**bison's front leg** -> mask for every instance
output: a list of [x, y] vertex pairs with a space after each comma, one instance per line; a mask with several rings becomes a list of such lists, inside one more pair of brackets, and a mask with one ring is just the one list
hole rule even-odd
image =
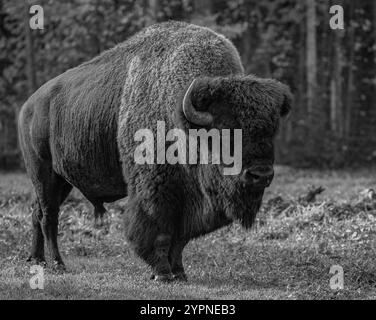
[[152, 262], [152, 266], [155, 272], [156, 273], [152, 275], [152, 279], [159, 281], [168, 282], [174, 280], [172, 273], [171, 266], [169, 260], [169, 253], [171, 245], [171, 237], [167, 234], [159, 234], [156, 238], [154, 245], [154, 261]]
[[174, 279], [180, 281], [187, 281], [187, 276], [185, 272], [182, 260], [182, 253], [184, 248], [187, 243], [187, 241], [183, 240], [177, 240], [179, 241], [174, 241], [172, 245], [171, 246], [169, 254], [169, 259]]

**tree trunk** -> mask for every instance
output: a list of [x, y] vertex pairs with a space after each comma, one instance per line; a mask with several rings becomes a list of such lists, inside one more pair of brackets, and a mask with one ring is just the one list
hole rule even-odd
[[[346, 139], [350, 137], [351, 125], [351, 119], [353, 99], [354, 83], [354, 77], [353, 68], [355, 57], [354, 29], [354, 27], [349, 23], [347, 29], [348, 34], [347, 47], [349, 51], [348, 55], [347, 80], [346, 90], [345, 117], [344, 115], [345, 121], [345, 126], [344, 130]], [[350, 1], [348, 11], [349, 9], [348, 18], [349, 22], [354, 18], [354, 5], [353, 1]]]
[[[375, 86], [373, 82], [375, 77], [374, 49], [374, 35], [373, 28], [375, 27], [370, 24], [371, 28], [366, 28], [356, 27], [354, 31], [354, 37], [356, 45], [355, 56], [355, 62], [356, 68], [354, 74], [354, 91], [357, 95], [353, 95], [353, 103], [351, 107], [353, 110], [351, 117], [351, 133], [354, 138], [352, 140], [352, 154], [354, 157], [353, 161], [374, 161], [375, 153], [375, 143], [376, 112], [374, 99], [375, 93]], [[369, 1], [354, 2], [354, 19], [360, 26], [364, 26], [373, 21], [374, 5], [375, 1], [367, 0]]]
[[307, 16], [306, 20], [307, 26], [307, 34], [306, 45], [307, 53], [306, 57], [307, 67], [307, 109], [309, 117], [311, 117], [315, 106], [316, 95], [317, 85], [317, 55], [316, 32], [316, 4], [315, 0], [306, 0], [306, 8]]
[[[374, 44], [376, 44], [376, 4], [374, 0], [373, 5], [373, 32]], [[375, 87], [374, 94], [374, 103], [376, 103], [376, 83], [374, 83], [374, 89]], [[374, 57], [374, 61], [376, 61], [376, 49], [375, 47], [373, 51]], [[376, 74], [376, 68], [375, 63], [373, 69], [374, 74]], [[376, 113], [374, 113], [374, 114], [376, 118]], [[374, 81], [376, 81], [375, 79]]]
[[146, 26], [148, 26], [154, 24], [158, 22], [159, 2], [159, 0], [145, 0], [141, 3], [143, 3], [143, 9], [144, 15], [146, 18]]
[[150, 13], [153, 24], [154, 23], [158, 22], [158, 17], [159, 5], [159, 1], [157, 0], [151, 0], [149, 1], [150, 9]]
[[213, 0], [194, 0], [194, 10], [196, 14], [205, 16], [211, 13], [213, 8]]
[[29, 24], [30, 17], [29, 10], [30, 9], [28, 5], [25, 5], [24, 18], [25, 35], [26, 53], [26, 72], [28, 87], [28, 91], [29, 95], [35, 92], [38, 87], [36, 77], [35, 64], [35, 60], [33, 44], [34, 43], [33, 38], [32, 31]]
[[299, 60], [297, 74], [298, 72], [298, 82], [297, 86], [298, 90], [298, 105], [302, 107], [298, 112], [299, 113], [296, 119], [303, 119], [303, 116], [307, 114], [307, 110], [303, 107], [306, 107], [306, 83], [305, 79], [306, 75], [305, 69], [306, 63], [306, 43], [305, 39], [306, 31], [306, 26], [303, 20], [300, 24], [299, 39]]
[[342, 30], [334, 30], [334, 37], [333, 44], [334, 48], [331, 63], [333, 64], [333, 68], [331, 76], [331, 97], [330, 101], [331, 109], [331, 126], [332, 132], [341, 137], [343, 137], [344, 131], [344, 116], [342, 100], [342, 73], [343, 63], [342, 40], [341, 42], [342, 34]]
[[252, 73], [259, 74], [259, 70], [255, 69], [260, 65], [254, 61], [256, 50], [260, 47], [261, 39], [261, 33], [259, 29], [259, 14], [258, 9], [256, 5], [250, 1], [246, 1], [244, 5], [245, 15], [246, 21], [246, 28], [242, 36], [242, 60], [244, 64], [246, 74], [247, 73]]

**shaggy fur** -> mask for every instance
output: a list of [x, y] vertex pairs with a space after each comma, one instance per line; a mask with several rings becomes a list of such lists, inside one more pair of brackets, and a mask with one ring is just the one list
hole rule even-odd
[[197, 127], [186, 120], [181, 109], [183, 96], [193, 79], [197, 79], [192, 94], [192, 102], [196, 109], [210, 112], [214, 117], [213, 128], [241, 128], [243, 132], [243, 169], [254, 164], [273, 164], [273, 138], [276, 132], [280, 116], [286, 115], [290, 108], [291, 96], [287, 87], [276, 81], [244, 75], [238, 53], [230, 41], [209, 29], [179, 22], [169, 22], [149, 27], [132, 38], [92, 60], [68, 71], [45, 84], [23, 106], [19, 120], [19, 138], [28, 174], [34, 185], [37, 196], [33, 211], [33, 241], [30, 259], [44, 261], [44, 241], [46, 241], [52, 258], [58, 266], [63, 266], [57, 245], [58, 208], [75, 185], [94, 205], [99, 215], [103, 202], [110, 202], [128, 195], [129, 201], [125, 209], [127, 235], [135, 250], [153, 269], [159, 280], [186, 279], [181, 257], [183, 249], [189, 240], [217, 229], [237, 219], [246, 227], [250, 227], [260, 206], [263, 191], [255, 191], [242, 185], [238, 176], [222, 176], [219, 165], [137, 165], [134, 161], [134, 151], [137, 145], [133, 136], [138, 129], [147, 128], [156, 133], [156, 121], [166, 121], [166, 130], [178, 127], [188, 130]]

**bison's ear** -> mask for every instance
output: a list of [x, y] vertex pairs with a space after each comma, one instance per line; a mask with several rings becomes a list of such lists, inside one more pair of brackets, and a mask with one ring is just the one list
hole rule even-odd
[[290, 112], [292, 108], [292, 106], [293, 96], [289, 87], [289, 86], [282, 84], [281, 85], [280, 83], [283, 94], [283, 99], [282, 103], [280, 107], [280, 113], [281, 117], [283, 117], [287, 116]]
[[261, 101], [266, 101], [271, 103], [274, 107], [275, 111], [279, 112], [280, 116], [283, 117], [287, 116], [291, 112], [293, 97], [290, 88], [286, 85], [274, 79], [263, 79], [250, 75], [246, 77], [248, 90], [250, 90], [246, 93], [250, 96], [256, 96]]

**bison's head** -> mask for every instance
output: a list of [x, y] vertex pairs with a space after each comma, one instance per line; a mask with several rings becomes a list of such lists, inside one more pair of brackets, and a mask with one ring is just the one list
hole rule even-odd
[[277, 132], [280, 118], [285, 116], [290, 112], [292, 98], [289, 88], [285, 85], [275, 80], [257, 78], [253, 76], [237, 77], [199, 78], [193, 81], [185, 92], [179, 112], [179, 122], [185, 129], [204, 128], [208, 130], [215, 128], [221, 131], [225, 129], [241, 129], [242, 137], [241, 142], [234, 140], [234, 134], [230, 134], [230, 150], [236, 150], [235, 144], [241, 143], [241, 165], [237, 175], [222, 175], [224, 164], [214, 165], [200, 165], [200, 177], [203, 181], [208, 194], [217, 195], [215, 202], [219, 211], [221, 206], [228, 217], [238, 219], [246, 227], [250, 227], [259, 208], [265, 188], [269, 186], [274, 176], [273, 166], [274, 160], [274, 138]]

